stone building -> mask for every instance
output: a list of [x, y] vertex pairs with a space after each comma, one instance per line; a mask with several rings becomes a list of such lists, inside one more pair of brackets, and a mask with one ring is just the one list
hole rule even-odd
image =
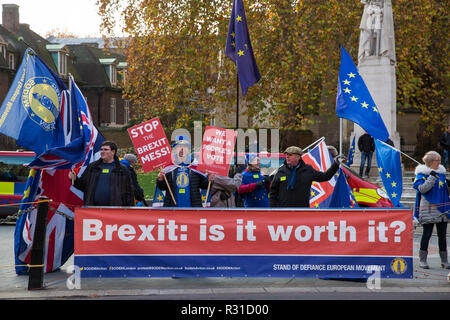
[[[27, 48], [31, 47], [41, 59], [67, 83], [70, 74], [74, 77], [75, 81], [87, 100], [95, 124], [100, 130], [105, 127], [122, 127], [127, 124], [130, 118], [130, 103], [122, 97], [122, 85], [126, 71], [126, 57], [116, 51], [99, 48], [98, 42], [92, 41], [66, 44], [63, 40], [51, 38], [52, 42], [33, 32], [28, 24], [20, 23], [19, 16], [19, 6], [14, 4], [2, 4], [2, 23], [0, 27], [0, 101], [3, 101], [10, 87]], [[10, 149], [16, 147], [5, 137], [0, 137], [0, 149]]]

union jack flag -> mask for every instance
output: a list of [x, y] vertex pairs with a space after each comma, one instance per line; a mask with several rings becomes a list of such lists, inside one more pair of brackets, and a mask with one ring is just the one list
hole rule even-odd
[[[330, 168], [334, 161], [324, 141], [321, 141], [320, 143], [307, 153], [302, 155], [302, 158], [305, 163], [311, 165], [315, 170], [325, 172]], [[329, 207], [330, 197], [333, 192], [337, 179], [335, 175], [328, 181], [319, 183], [314, 181], [311, 188], [310, 201], [310, 208], [325, 208]]]
[[[74, 245], [74, 229], [73, 220], [75, 207], [83, 205], [83, 193], [72, 186], [68, 176], [69, 168], [77, 168], [78, 175], [82, 174], [88, 164], [98, 159], [100, 147], [104, 139], [92, 123], [89, 108], [81, 92], [71, 77], [70, 82], [70, 89], [66, 97], [70, 104], [62, 104], [60, 116], [63, 123], [66, 145], [58, 149], [67, 152], [78, 152], [72, 159], [78, 159], [75, 163], [52, 154], [43, 155], [33, 160], [37, 167], [43, 169], [31, 169], [19, 212], [23, 213], [16, 223], [14, 243], [15, 247], [16, 274], [28, 274], [28, 267], [22, 265], [30, 263], [37, 209], [32, 207], [37, 199], [42, 195], [52, 200], [49, 205], [47, 220], [45, 259], [45, 272], [50, 272], [58, 269], [68, 260], [73, 253]], [[76, 142], [71, 138], [75, 137]], [[77, 110], [76, 114], [72, 110]]]

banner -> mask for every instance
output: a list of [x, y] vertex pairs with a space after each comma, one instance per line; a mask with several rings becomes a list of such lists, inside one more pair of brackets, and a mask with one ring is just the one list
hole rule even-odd
[[411, 211], [404, 209], [369, 209], [326, 210], [296, 209], [230, 209], [225, 211], [220, 209], [108, 208], [96, 208], [82, 207], [75, 210], [75, 263], [81, 270], [81, 277], [223, 277], [316, 277], [367, 278], [377, 271], [380, 277], [399, 278], [412, 278], [413, 273], [412, 256], [413, 233]]
[[171, 152], [170, 146], [158, 117], [132, 127], [127, 130], [137, 153], [140, 159], [144, 172], [152, 171], [159, 167], [164, 167], [172, 163]]
[[218, 128], [218, 127], [207, 126], [203, 137], [202, 148], [198, 165], [196, 169], [201, 172], [215, 174], [223, 176], [228, 176], [229, 168], [233, 157], [236, 134], [235, 130]]

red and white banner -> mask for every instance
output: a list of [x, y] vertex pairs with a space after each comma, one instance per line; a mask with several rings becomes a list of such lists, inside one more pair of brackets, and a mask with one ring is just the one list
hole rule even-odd
[[144, 172], [152, 171], [159, 167], [164, 167], [171, 164], [172, 162], [170, 145], [167, 139], [160, 121], [158, 117], [132, 127], [127, 130], [137, 153], [140, 159]]
[[207, 126], [203, 137], [202, 148], [197, 169], [199, 171], [206, 173], [219, 174], [217, 175], [228, 176], [229, 168], [233, 157], [236, 134], [235, 130], [218, 128], [218, 127]]
[[[386, 210], [299, 210], [267, 209], [263, 210], [179, 209], [167, 209], [77, 208], [75, 216], [75, 247], [76, 263], [86, 271], [104, 270], [103, 276], [118, 276], [108, 271], [120, 271], [123, 266], [131, 276], [192, 276], [193, 266], [197, 267], [195, 275], [212, 276], [228, 275], [233, 276], [321, 276], [365, 277], [368, 266], [378, 265], [383, 277], [412, 277], [412, 226], [411, 211], [406, 209]], [[99, 274], [86, 272], [84, 276], [95, 276]], [[336, 273], [345, 269], [348, 273]], [[315, 270], [306, 266], [315, 265]]]

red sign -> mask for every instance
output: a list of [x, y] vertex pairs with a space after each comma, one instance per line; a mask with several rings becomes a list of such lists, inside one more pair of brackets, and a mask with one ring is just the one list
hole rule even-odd
[[224, 176], [228, 175], [229, 168], [233, 156], [236, 134], [235, 130], [218, 128], [218, 127], [207, 126], [203, 137], [202, 148], [197, 169], [202, 172], [215, 174]]
[[171, 276], [175, 274], [191, 276], [220, 276], [225, 274], [237, 276], [251, 275], [256, 276], [317, 276], [320, 267], [321, 275], [356, 277], [368, 276], [367, 270], [375, 266], [386, 277], [412, 277], [413, 231], [411, 211], [406, 209], [372, 210], [355, 209], [347, 210], [279, 209], [232, 210], [214, 209], [153, 209], [121, 208], [94, 208], [78, 207], [75, 213], [75, 262], [87, 270], [104, 270], [103, 276], [113, 276], [113, 270], [133, 270], [130, 276]]
[[172, 163], [170, 146], [158, 117], [135, 126], [128, 129], [128, 132], [141, 162], [144, 172], [152, 171], [159, 167], [163, 166], [164, 167]]
[[118, 208], [76, 208], [76, 217], [75, 230], [77, 234], [75, 241], [77, 254], [220, 254], [282, 254], [337, 255], [381, 255], [412, 256], [412, 222], [410, 210], [314, 210], [279, 210], [275, 209], [255, 210], [190, 209], [150, 209], [142, 210]]

